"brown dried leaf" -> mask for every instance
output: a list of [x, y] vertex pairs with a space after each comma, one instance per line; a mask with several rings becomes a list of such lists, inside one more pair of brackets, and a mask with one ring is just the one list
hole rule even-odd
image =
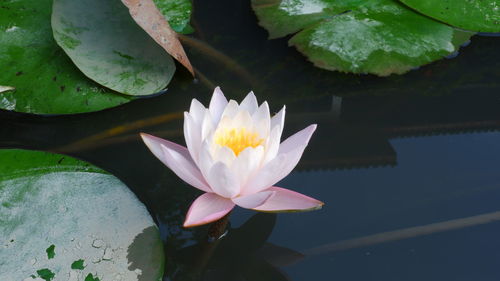
[[173, 57], [188, 69], [194, 77], [194, 70], [177, 36], [176, 32], [172, 30], [168, 22], [158, 9], [152, 0], [122, 0], [123, 4], [127, 6], [132, 17], [139, 26], [143, 29], [161, 46]]

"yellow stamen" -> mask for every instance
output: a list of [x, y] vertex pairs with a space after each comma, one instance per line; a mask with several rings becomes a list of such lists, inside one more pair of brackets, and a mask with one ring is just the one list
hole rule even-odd
[[216, 133], [215, 138], [215, 143], [230, 148], [234, 152], [236, 156], [247, 147], [252, 147], [254, 148], [262, 144], [265, 141], [259, 137], [258, 133], [253, 132], [249, 132], [244, 128], [234, 128], [232, 129], [223, 129]]

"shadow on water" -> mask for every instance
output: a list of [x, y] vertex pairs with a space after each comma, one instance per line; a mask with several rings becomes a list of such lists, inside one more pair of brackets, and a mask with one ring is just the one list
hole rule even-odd
[[158, 280], [164, 267], [160, 267], [160, 268], [153, 266], [159, 264], [153, 261], [164, 260], [163, 246], [158, 238], [158, 229], [152, 226], [145, 229], [139, 234], [134, 239], [127, 251], [127, 258], [129, 262], [128, 270], [139, 272], [138, 276], [138, 281], [151, 281]]

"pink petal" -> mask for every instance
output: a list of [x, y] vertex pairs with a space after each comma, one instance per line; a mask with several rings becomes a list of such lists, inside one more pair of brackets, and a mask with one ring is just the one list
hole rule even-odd
[[217, 220], [223, 217], [233, 209], [235, 205], [231, 200], [221, 197], [213, 193], [205, 193], [197, 198], [192, 204], [188, 212], [184, 223], [184, 227], [191, 227], [209, 223]]
[[277, 156], [266, 164], [258, 171], [256, 175], [249, 180], [242, 190], [242, 194], [245, 195], [256, 193], [266, 189], [277, 183], [291, 172], [298, 163], [309, 141], [312, 134], [316, 128], [316, 125], [311, 125], [286, 139], [280, 146], [279, 151]]
[[275, 192], [273, 191], [263, 191], [263, 192], [237, 197], [232, 199], [233, 202], [239, 206], [244, 208], [251, 209], [255, 208], [261, 205], [272, 196], [273, 196]]
[[195, 123], [193, 118], [189, 113], [185, 112], [184, 117], [184, 135], [187, 147], [195, 163], [198, 163], [199, 153], [201, 146], [201, 130], [200, 125]]
[[304, 129], [296, 133], [288, 138], [280, 144], [279, 154], [284, 153], [286, 153], [293, 150], [298, 147], [303, 146], [307, 146], [308, 143], [317, 126], [316, 124], [311, 124], [313, 125], [310, 125]]
[[248, 113], [252, 114], [257, 110], [258, 106], [258, 103], [255, 95], [251, 90], [240, 104], [240, 110], [244, 110], [250, 112]]
[[193, 161], [187, 149], [187, 148], [174, 143], [145, 133], [141, 133], [141, 137], [152, 153], [183, 180], [187, 183], [205, 192], [211, 192], [211, 190]]
[[159, 159], [179, 177], [184, 181], [189, 184], [203, 191], [208, 192], [212, 192], [212, 191], [194, 162], [188, 153], [187, 148], [183, 151], [179, 150], [172, 146], [173, 142], [167, 146], [162, 143], [160, 146], [163, 151], [164, 155], [163, 159]]
[[231, 198], [239, 194], [240, 190], [240, 184], [236, 176], [225, 164], [221, 162], [216, 162], [210, 169], [208, 175], [207, 180], [210, 186], [215, 193], [226, 198]]
[[285, 212], [302, 211], [306, 211], [318, 209], [322, 207], [324, 203], [315, 199], [293, 191], [279, 187], [273, 186], [265, 191], [271, 191], [275, 193], [271, 196], [261, 205], [252, 209], [259, 211], [272, 212]]
[[225, 108], [228, 103], [228, 102], [222, 91], [221, 91], [220, 87], [216, 87], [213, 94], [210, 102], [209, 109], [213, 118], [214, 124], [217, 124], [219, 121]]

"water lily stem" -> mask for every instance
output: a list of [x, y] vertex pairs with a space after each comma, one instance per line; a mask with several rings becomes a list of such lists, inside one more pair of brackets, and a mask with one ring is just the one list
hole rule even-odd
[[230, 212], [220, 219], [212, 223], [209, 228], [208, 232], [208, 236], [209, 242], [213, 242], [218, 240], [224, 237], [227, 232], [227, 227], [229, 220], [229, 219], [231, 212]]
[[228, 56], [213, 47], [205, 42], [185, 35], [179, 34], [178, 37], [181, 42], [186, 46], [198, 50], [207, 56], [225, 65], [227, 68], [232, 70], [239, 75], [254, 87], [258, 85], [257, 79], [256, 79], [243, 67], [237, 62]]

